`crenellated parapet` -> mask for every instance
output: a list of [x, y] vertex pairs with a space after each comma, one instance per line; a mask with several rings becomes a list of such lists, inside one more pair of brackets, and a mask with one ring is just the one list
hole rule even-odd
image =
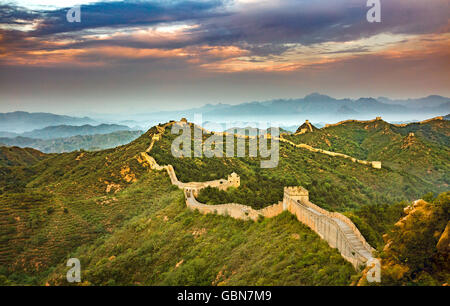
[[376, 169], [381, 169], [381, 161], [370, 161], [360, 160], [345, 154], [341, 153], [333, 152], [318, 148], [315, 148], [309, 145], [303, 143], [297, 144], [291, 141], [280, 136], [279, 141], [286, 143], [293, 146], [297, 148], [300, 148], [308, 150], [312, 152], [325, 154], [326, 155], [334, 157], [339, 157], [351, 160], [353, 162], [365, 165], [367, 165], [371, 166]]
[[446, 119], [442, 116], [438, 116], [433, 118], [421, 121], [408, 123], [398, 124], [391, 124], [397, 127], [406, 127], [410, 125], [421, 124], [426, 124], [433, 121], [443, 121]]
[[228, 186], [237, 188], [238, 187], [240, 186], [240, 179], [239, 175], [237, 175], [234, 171], [232, 174], [228, 176]]
[[300, 186], [296, 186], [294, 187], [284, 187], [284, 198], [290, 198], [290, 199], [302, 202], [306, 202], [309, 201], [309, 191], [304, 188]]
[[[159, 134], [153, 135], [151, 143], [146, 152], [142, 152], [138, 160], [155, 170], [166, 170], [170, 178], [171, 183], [184, 191], [187, 207], [203, 214], [217, 214], [243, 220], [256, 220], [261, 217], [273, 218], [287, 210], [296, 216], [297, 220], [309, 227], [323, 239], [327, 241], [330, 246], [338, 249], [342, 256], [347, 260], [357, 269], [372, 259], [372, 253], [373, 249], [366, 241], [352, 221], [343, 215], [335, 212], [330, 212], [310, 202], [308, 190], [300, 186], [290, 186], [284, 187], [283, 201], [273, 205], [257, 210], [245, 205], [234, 203], [215, 205], [209, 205], [197, 202], [196, 197], [201, 189], [209, 186], [225, 190], [231, 187], [240, 187], [240, 176], [233, 172], [225, 179], [203, 182], [191, 182], [185, 183], [178, 181], [173, 165], [159, 165], [149, 153], [155, 142], [160, 140], [164, 132], [165, 126], [158, 128]], [[359, 162], [370, 163], [374, 168], [381, 167], [381, 162], [354, 161]]]
[[300, 186], [294, 187], [284, 187], [285, 191], [283, 201], [259, 210], [256, 210], [249, 206], [233, 203], [214, 205], [210, 205], [199, 203], [196, 199], [196, 189], [184, 189], [186, 198], [186, 204], [188, 208], [195, 210], [203, 214], [214, 214], [228, 216], [236, 219], [247, 220], [256, 220], [261, 217], [271, 218], [279, 215], [284, 211], [288, 211], [296, 216], [297, 220], [310, 228], [315, 232], [332, 247], [338, 249], [343, 257], [351, 263], [357, 269], [369, 261], [372, 257], [373, 248], [369, 245], [351, 220], [341, 214], [334, 212], [330, 212], [312, 203], [308, 199], [308, 191], [304, 188]]
[[363, 124], [372, 123], [378, 121], [382, 121], [382, 118], [380, 117], [376, 117], [375, 119], [363, 121], [364, 120], [358, 120], [352, 119], [341, 121], [337, 123], [333, 124], [326, 124], [325, 127], [326, 128], [338, 126], [347, 123], [365, 123]]

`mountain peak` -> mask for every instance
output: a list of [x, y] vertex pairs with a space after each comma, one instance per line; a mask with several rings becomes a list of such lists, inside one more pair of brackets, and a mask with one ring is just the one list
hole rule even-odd
[[308, 121], [310, 120], [307, 120], [297, 129], [296, 134], [302, 134], [316, 131], [319, 128], [317, 128]]
[[369, 97], [365, 98], [360, 98], [355, 102], [365, 103], [369, 102], [374, 103], [378, 102], [375, 98]]
[[312, 93], [304, 97], [305, 100], [327, 100], [334, 99], [329, 96], [325, 95], [315, 92], [316, 93]]

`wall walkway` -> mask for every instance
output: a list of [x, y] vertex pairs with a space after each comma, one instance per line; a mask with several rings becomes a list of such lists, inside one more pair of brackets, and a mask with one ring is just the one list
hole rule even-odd
[[261, 217], [271, 218], [280, 214], [284, 211], [288, 211], [296, 216], [297, 220], [308, 226], [322, 238], [327, 241], [330, 246], [338, 249], [342, 256], [348, 261], [357, 269], [372, 259], [372, 252], [375, 250], [367, 243], [365, 239], [350, 219], [339, 213], [333, 212], [329, 212], [310, 202], [308, 191], [302, 187], [285, 187], [284, 192], [283, 201], [259, 210], [255, 210], [249, 206], [235, 203], [216, 205], [209, 205], [198, 202], [195, 197], [201, 189], [208, 186], [215, 187], [225, 190], [230, 187], [238, 187], [240, 183], [239, 177], [234, 173], [229, 176], [227, 180], [218, 180], [206, 182], [195, 182], [183, 183], [178, 180], [172, 165], [161, 166], [149, 154], [155, 142], [161, 139], [164, 132], [164, 128], [158, 129], [159, 133], [153, 136], [152, 142], [146, 152], [141, 153], [142, 160], [149, 164], [151, 169], [162, 171], [163, 170], [167, 171], [172, 183], [184, 191], [187, 207], [193, 210], [198, 210], [201, 214], [206, 214], [210, 213], [232, 217], [237, 219], [248, 220], [256, 220]]

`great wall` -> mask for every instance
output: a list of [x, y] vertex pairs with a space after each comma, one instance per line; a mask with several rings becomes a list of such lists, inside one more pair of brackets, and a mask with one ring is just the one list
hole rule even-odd
[[[326, 123], [325, 128], [334, 127], [347, 123], [361, 123], [365, 124], [372, 123], [378, 121], [382, 121], [382, 117], [376, 117], [375, 119], [369, 120], [363, 121], [365, 120], [359, 120], [351, 119], [342, 121], [332, 124], [327, 124]], [[424, 124], [428, 123], [432, 121], [443, 121], [445, 120], [443, 116], [439, 116], [421, 121], [406, 123], [399, 124], [391, 123], [390, 124], [397, 127], [405, 127], [411, 125], [420, 124]]]
[[147, 150], [141, 153], [139, 160], [148, 164], [151, 169], [161, 171], [166, 169], [172, 184], [183, 190], [187, 207], [203, 214], [217, 214], [243, 220], [256, 220], [261, 217], [272, 218], [286, 211], [295, 215], [298, 221], [306, 225], [315, 232], [333, 248], [337, 248], [342, 256], [357, 269], [366, 264], [370, 264], [373, 259], [372, 253], [374, 250], [368, 243], [350, 219], [339, 213], [327, 211], [309, 201], [309, 192], [302, 187], [285, 187], [283, 200], [273, 205], [257, 210], [245, 205], [235, 203], [216, 205], [209, 205], [198, 202], [195, 198], [200, 190], [209, 186], [225, 190], [231, 187], [240, 187], [240, 177], [234, 172], [226, 179], [203, 182], [192, 182], [184, 183], [179, 181], [172, 165], [160, 166], [150, 154], [155, 142], [161, 139], [167, 126], [174, 122], [161, 126], [157, 126], [158, 133], [153, 135], [151, 143]]
[[377, 121], [381, 121], [383, 119], [380, 117], [376, 117], [375, 119], [363, 121], [364, 120], [359, 120], [351, 119], [342, 121], [332, 124], [326, 124], [325, 127], [326, 128], [338, 126], [347, 123], [365, 123], [363, 124], [372, 123]]
[[301, 143], [302, 144], [296, 144], [293, 142], [284, 138], [281, 137], [277, 139], [282, 142], [287, 143], [295, 147], [300, 148], [306, 149], [312, 152], [320, 153], [334, 157], [339, 157], [351, 160], [353, 162], [371, 166], [377, 169], [381, 169], [381, 162], [379, 161], [370, 161], [360, 160], [345, 154], [341, 153], [334, 152], [321, 149], [315, 148], [309, 145]]
[[408, 123], [398, 124], [391, 124], [397, 127], [405, 127], [411, 125], [419, 124], [424, 124], [428, 123], [432, 121], [443, 121], [445, 120], [443, 116], [438, 116], [433, 118], [421, 121]]
[[[274, 139], [298, 148], [300, 148], [308, 150], [312, 152], [319, 153], [334, 157], [339, 157], [351, 160], [353, 162], [362, 164], [370, 166], [376, 169], [381, 169], [382, 165], [381, 161], [372, 161], [360, 160], [346, 154], [329, 151], [323, 149], [315, 148], [309, 145], [303, 143], [297, 144], [291, 141], [284, 138], [282, 134]], [[236, 134], [231, 134], [227, 132], [214, 132], [215, 135], [222, 136], [233, 136], [237, 138], [252, 139], [258, 138], [256, 136], [247, 136]], [[382, 119], [378, 116], [376, 119], [368, 121], [347, 120], [336, 124], [335, 125], [341, 124], [345, 122], [373, 122]], [[207, 130], [202, 127], [198, 126], [197, 127], [207, 134], [213, 134], [213, 132]], [[264, 137], [271, 138], [271, 134], [265, 134]], [[184, 117], [180, 123], [187, 123]], [[312, 128], [308, 121], [307, 122], [310, 126], [312, 132]]]

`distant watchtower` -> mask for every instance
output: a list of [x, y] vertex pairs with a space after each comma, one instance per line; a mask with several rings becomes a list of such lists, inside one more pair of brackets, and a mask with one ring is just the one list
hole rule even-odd
[[381, 169], [382, 166], [381, 161], [372, 161], [371, 163], [373, 168], [377, 169]]
[[231, 184], [232, 187], [236, 187], [236, 188], [240, 186], [240, 178], [234, 171], [232, 174], [228, 176], [228, 183]]

